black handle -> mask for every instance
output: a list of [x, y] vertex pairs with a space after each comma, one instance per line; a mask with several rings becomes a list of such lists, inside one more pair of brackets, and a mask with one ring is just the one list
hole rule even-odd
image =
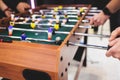
[[[109, 46], [109, 44], [107, 50], [108, 50], [113, 46]], [[116, 37], [117, 38], [119, 38], [120, 36], [120, 35]]]

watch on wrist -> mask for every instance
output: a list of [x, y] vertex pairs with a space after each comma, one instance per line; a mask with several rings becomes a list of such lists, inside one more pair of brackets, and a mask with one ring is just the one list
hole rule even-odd
[[108, 8], [106, 7], [102, 10], [105, 15], [111, 16], [112, 14]]

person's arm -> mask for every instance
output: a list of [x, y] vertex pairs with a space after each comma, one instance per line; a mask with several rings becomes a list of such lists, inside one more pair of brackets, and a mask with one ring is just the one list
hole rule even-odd
[[111, 46], [111, 47], [106, 53], [107, 58], [108, 57], [113, 56], [115, 58], [116, 58], [120, 59], [120, 36], [119, 38], [120, 34], [120, 27], [119, 27], [115, 29], [111, 34], [109, 41], [109, 46]]
[[11, 0], [13, 1], [9, 0], [2, 0], [6, 5], [14, 11], [18, 11], [16, 9], [16, 7], [20, 1], [21, 0]]
[[106, 56], [109, 57], [111, 56], [120, 60], [120, 38], [117, 38], [115, 39], [108, 44], [111, 46], [113, 46], [106, 52]]
[[117, 28], [113, 31], [112, 31], [111, 35], [109, 39], [109, 41], [111, 41], [115, 39], [119, 36], [120, 38], [120, 26]]
[[0, 0], [0, 10], [4, 12], [4, 14], [8, 17], [10, 17], [11, 11], [11, 9], [2, 1], [4, 0]]
[[111, 0], [106, 6], [112, 14], [116, 12], [120, 9], [120, 0]]
[[0, 0], [0, 9], [3, 11], [9, 7], [2, 1], [4, 0]]
[[93, 25], [97, 26], [100, 25], [104, 24], [106, 21], [111, 15], [112, 14], [119, 10], [120, 8], [120, 0], [111, 0], [101, 12], [95, 15], [91, 18], [90, 19], [90, 24]]

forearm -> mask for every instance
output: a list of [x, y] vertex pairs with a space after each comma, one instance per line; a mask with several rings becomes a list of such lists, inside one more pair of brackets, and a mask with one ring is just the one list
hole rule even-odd
[[2, 1], [4, 0], [0, 0], [0, 9], [3, 11], [9, 7]]
[[106, 8], [107, 7], [111, 13], [114, 13], [120, 9], [120, 0], [112, 0], [107, 4]]

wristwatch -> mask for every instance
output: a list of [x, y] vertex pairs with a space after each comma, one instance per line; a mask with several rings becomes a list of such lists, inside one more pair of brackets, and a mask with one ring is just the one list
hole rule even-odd
[[112, 14], [108, 8], [106, 7], [104, 8], [102, 9], [104, 10], [102, 10], [105, 15], [111, 16]]

